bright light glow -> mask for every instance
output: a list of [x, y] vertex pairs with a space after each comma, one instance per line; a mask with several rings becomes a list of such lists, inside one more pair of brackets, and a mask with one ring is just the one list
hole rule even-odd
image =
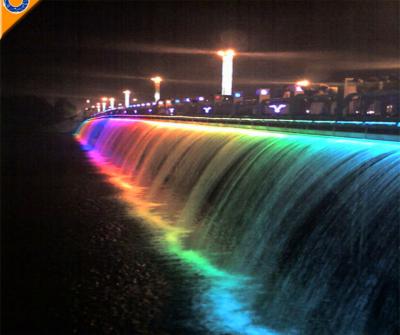
[[88, 104], [90, 104], [90, 99], [87, 99], [86, 102]]
[[260, 91], [260, 95], [268, 95], [269, 91], [266, 89], [261, 89]]
[[110, 108], [113, 109], [114, 109], [115, 105], [115, 98], [111, 97], [109, 99], [110, 104]]
[[298, 81], [296, 84], [297, 86], [306, 87], [310, 85], [310, 81], [305, 79], [304, 80]]
[[107, 102], [108, 98], [106, 97], [102, 97], [101, 100], [103, 102]]
[[223, 62], [222, 63], [222, 72], [221, 93], [223, 95], [232, 95], [232, 91], [233, 71], [233, 58], [235, 54], [235, 52], [231, 49], [227, 49], [229, 50], [222, 50], [218, 51], [218, 55], [222, 57]]
[[185, 98], [185, 102], [190, 102], [192, 100], [189, 98]]
[[204, 97], [200, 96], [199, 98], [198, 96], [198, 101], [204, 101], [205, 100]]
[[235, 92], [234, 97], [236, 98], [240, 98], [241, 97], [241, 93], [239, 92]]
[[282, 104], [276, 105], [272, 104], [274, 105], [269, 105], [270, 108], [273, 108], [275, 113], [280, 113], [282, 109], [286, 107], [287, 106], [286, 104]]
[[144, 107], [145, 107], [145, 103], [142, 103], [141, 106]]
[[181, 102], [180, 99], [175, 99], [175, 103], [177, 103], [177, 104]]
[[107, 102], [106, 101], [102, 101], [101, 106], [102, 104], [102, 111], [105, 111], [106, 110], [106, 106]]
[[156, 102], [160, 100], [161, 98], [160, 91], [160, 87], [162, 80], [163, 79], [159, 76], [155, 76], [157, 77], [152, 77], [151, 79], [154, 83], [154, 87], [155, 91], [154, 96], [154, 101]]
[[207, 107], [203, 107], [204, 112], [207, 114], [209, 114], [212, 109], [212, 107], [208, 106]]
[[139, 100], [137, 98], [133, 98], [132, 100], [133, 102], [137, 102]]
[[146, 106], [149, 107], [151, 106], [151, 103], [146, 103]]
[[128, 108], [129, 106], [130, 97], [131, 91], [129, 90], [124, 90], [123, 92], [125, 100], [125, 107]]
[[164, 104], [164, 102], [160, 100], [159, 102], [158, 100], [158, 105], [160, 105], [160, 106]]
[[159, 84], [162, 82], [162, 78], [159, 76], [155, 76], [157, 77], [152, 77], [151, 79], [154, 83]]

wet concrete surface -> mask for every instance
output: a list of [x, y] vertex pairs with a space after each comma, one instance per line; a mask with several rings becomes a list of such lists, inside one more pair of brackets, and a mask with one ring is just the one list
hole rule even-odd
[[150, 234], [145, 227], [127, 214], [123, 204], [116, 199], [116, 191], [92, 166], [70, 134], [20, 133], [14, 131], [2, 135], [2, 334], [205, 334], [191, 308], [194, 293], [191, 287], [196, 279], [157, 251], [152, 244]]

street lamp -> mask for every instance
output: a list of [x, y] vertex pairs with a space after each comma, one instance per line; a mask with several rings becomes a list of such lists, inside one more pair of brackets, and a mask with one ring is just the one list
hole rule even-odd
[[130, 104], [129, 102], [131, 91], [129, 90], [124, 90], [123, 92], [125, 100], [125, 107], [128, 108]]
[[304, 79], [304, 80], [299, 81], [295, 84], [298, 86], [302, 87], [306, 87], [310, 85], [310, 84], [309, 80]]
[[151, 79], [154, 83], [155, 90], [154, 97], [155, 102], [158, 102], [156, 101], [160, 100], [160, 85], [162, 81], [162, 78], [159, 76], [155, 76], [157, 77], [152, 77]]
[[110, 108], [113, 109], [114, 109], [115, 105], [115, 98], [114, 97], [110, 97], [109, 100], [110, 104]]
[[105, 111], [106, 109], [106, 104], [108, 99], [106, 98], [108, 97], [103, 97], [101, 98], [102, 104], [102, 111]]
[[222, 83], [221, 94], [224, 95], [232, 95], [232, 91], [233, 71], [233, 58], [235, 54], [234, 50], [230, 49], [226, 50], [220, 50], [217, 54], [222, 57], [223, 62], [222, 63]]

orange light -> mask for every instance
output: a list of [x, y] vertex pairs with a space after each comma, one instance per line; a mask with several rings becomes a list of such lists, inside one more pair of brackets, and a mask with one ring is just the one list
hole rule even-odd
[[152, 77], [151, 79], [153, 82], [157, 84], [161, 83], [163, 79], [159, 76], [155, 76], [157, 77]]
[[302, 81], [298, 81], [296, 84], [297, 86], [306, 87], [310, 85], [310, 82], [307, 80], [300, 80]]

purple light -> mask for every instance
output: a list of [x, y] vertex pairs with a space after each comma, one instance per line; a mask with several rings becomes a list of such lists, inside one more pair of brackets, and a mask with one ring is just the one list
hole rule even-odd
[[209, 114], [212, 109], [212, 107], [208, 106], [207, 107], [203, 107], [204, 112], [207, 114]]
[[284, 104], [281, 104], [277, 105], [269, 105], [270, 108], [273, 108], [275, 113], [280, 113], [282, 108], [284, 108], [288, 105]]

